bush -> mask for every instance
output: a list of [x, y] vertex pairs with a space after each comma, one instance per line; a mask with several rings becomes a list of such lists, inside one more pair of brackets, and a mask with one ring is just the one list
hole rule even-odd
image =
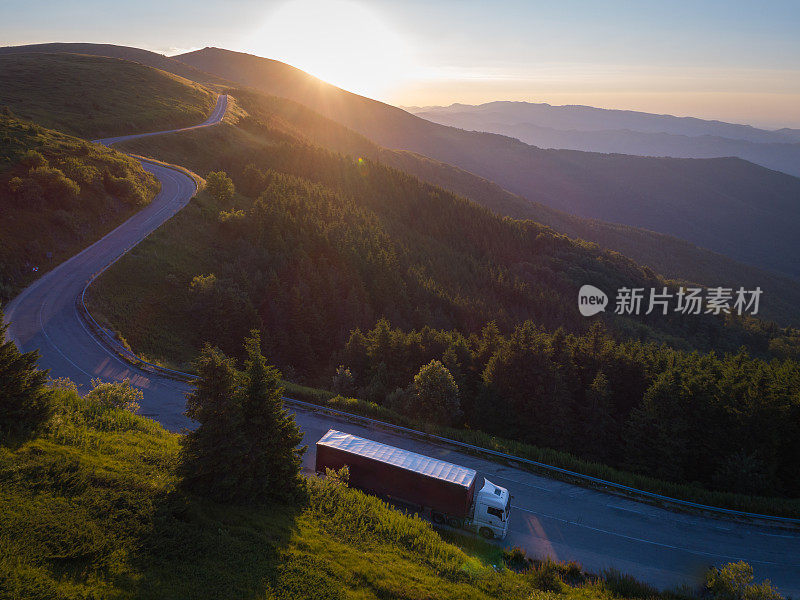
[[222, 203], [229, 201], [232, 198], [235, 191], [234, 185], [230, 177], [223, 171], [211, 172], [207, 175], [206, 182], [206, 188], [208, 191], [217, 202]]
[[335, 394], [349, 397], [352, 396], [355, 390], [355, 381], [350, 369], [341, 364], [337, 369], [332, 381], [332, 390]]
[[105, 408], [123, 409], [135, 414], [141, 408], [139, 403], [143, 398], [143, 392], [131, 385], [130, 380], [127, 378], [120, 382], [103, 382], [99, 379], [92, 379], [92, 383], [93, 389], [85, 396], [88, 400], [92, 401]]
[[40, 166], [29, 171], [28, 177], [35, 182], [41, 189], [44, 196], [48, 202], [60, 206], [70, 206], [74, 204], [80, 193], [80, 188], [76, 182], [66, 176], [61, 170], [45, 166]]
[[25, 152], [20, 160], [20, 164], [29, 170], [48, 166], [48, 161], [42, 154], [35, 150], [29, 150]]
[[147, 203], [148, 199], [145, 192], [136, 180], [129, 176], [118, 177], [107, 172], [104, 179], [104, 184], [108, 193], [130, 204], [143, 205]]
[[758, 584], [753, 583], [754, 576], [752, 566], [743, 561], [731, 563], [719, 568], [713, 567], [709, 570], [706, 576], [706, 587], [711, 597], [715, 600], [783, 600], [781, 596], [768, 580]]
[[549, 592], [561, 592], [563, 589], [563, 583], [560, 576], [559, 569], [559, 564], [548, 558], [546, 560], [536, 563], [525, 573], [525, 577], [531, 586], [542, 591]]
[[517, 570], [521, 570], [529, 565], [529, 561], [524, 550], [518, 546], [516, 546], [510, 550], [503, 549], [502, 555], [504, 563], [510, 568]]

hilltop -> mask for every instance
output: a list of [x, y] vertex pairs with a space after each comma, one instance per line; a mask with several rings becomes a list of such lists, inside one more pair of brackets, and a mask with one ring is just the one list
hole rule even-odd
[[87, 139], [108, 137], [124, 133], [150, 131], [193, 125], [203, 121], [214, 106], [216, 94], [203, 86], [166, 72], [131, 62], [109, 58], [71, 54], [14, 53], [0, 54], [0, 106], [8, 106], [15, 114], [49, 128]]

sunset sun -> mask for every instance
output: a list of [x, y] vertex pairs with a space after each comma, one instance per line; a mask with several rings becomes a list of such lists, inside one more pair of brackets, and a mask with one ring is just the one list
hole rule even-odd
[[414, 72], [410, 46], [378, 11], [360, 2], [349, 0], [292, 0], [276, 8], [265, 17], [264, 23], [246, 43], [251, 52], [288, 63], [347, 90], [374, 97], [381, 96], [407, 79]]

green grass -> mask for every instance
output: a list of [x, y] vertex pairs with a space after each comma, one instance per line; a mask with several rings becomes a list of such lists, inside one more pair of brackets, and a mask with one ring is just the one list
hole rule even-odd
[[136, 63], [104, 57], [69, 54], [32, 54], [0, 55], [0, 106], [7, 105], [17, 114], [47, 127], [89, 139], [132, 133], [154, 131], [198, 124], [207, 118], [216, 100], [216, 94], [207, 88], [174, 75]]
[[179, 435], [166, 432], [154, 421], [115, 409], [101, 407], [65, 388], [56, 392], [61, 408], [45, 433], [16, 447], [0, 447], [0, 598], [213, 598], [362, 599], [599, 598], [614, 597], [602, 582], [588, 582], [575, 587], [563, 586], [557, 596], [543, 594], [528, 576], [503, 567], [500, 550], [480, 540], [451, 532], [443, 538], [426, 522], [393, 510], [377, 498], [314, 477], [308, 481], [306, 499], [292, 505], [223, 506], [177, 492], [175, 469], [178, 459]]
[[160, 188], [158, 181], [143, 170], [139, 162], [123, 154], [41, 126], [8, 114], [0, 114], [0, 240], [0, 300], [8, 299], [26, 284], [108, 232], [152, 200]]

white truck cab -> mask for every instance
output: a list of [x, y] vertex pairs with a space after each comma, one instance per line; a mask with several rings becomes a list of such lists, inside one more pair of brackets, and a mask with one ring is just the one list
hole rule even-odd
[[474, 502], [474, 511], [472, 519], [472, 525], [475, 531], [479, 532], [483, 537], [503, 539], [507, 535], [511, 508], [510, 495], [507, 489], [496, 485], [484, 478], [484, 484], [481, 489], [476, 492]]

